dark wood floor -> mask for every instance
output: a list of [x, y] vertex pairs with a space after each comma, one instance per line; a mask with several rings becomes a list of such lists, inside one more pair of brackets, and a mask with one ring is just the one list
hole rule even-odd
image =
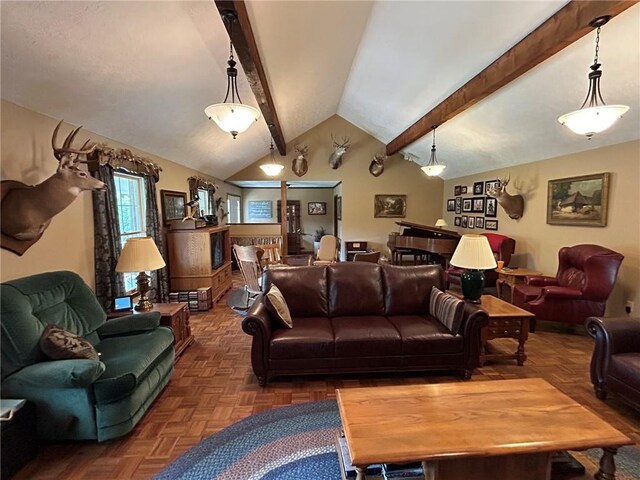
[[[132, 433], [126, 437], [100, 444], [93, 442], [70, 442], [46, 445], [37, 459], [24, 468], [16, 479], [112, 479], [149, 478], [195, 444], [226, 426], [251, 414], [290, 404], [333, 398], [335, 388], [429, 383], [459, 381], [456, 377], [419, 374], [390, 376], [370, 375], [323, 377], [302, 377], [272, 381], [267, 388], [259, 388], [250, 368], [250, 337], [241, 331], [241, 317], [228, 308], [224, 298], [211, 312], [191, 316], [196, 342], [184, 354], [177, 364], [173, 379]], [[493, 362], [476, 371], [471, 381], [488, 381], [500, 379], [542, 377], [628, 435], [638, 444], [640, 440], [640, 415], [614, 398], [604, 403], [595, 398], [587, 375], [593, 341], [585, 336], [565, 332], [545, 325], [532, 335], [526, 345], [528, 359], [524, 367], [518, 367], [514, 361]], [[515, 349], [515, 342], [505, 340], [498, 342], [498, 348]]]

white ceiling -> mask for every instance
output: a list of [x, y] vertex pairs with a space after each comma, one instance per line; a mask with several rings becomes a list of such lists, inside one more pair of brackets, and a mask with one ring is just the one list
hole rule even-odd
[[[206, 119], [203, 110], [207, 105], [221, 101], [225, 94], [228, 38], [213, 2], [1, 2], [2, 98], [93, 131], [224, 179], [268, 153], [269, 134], [263, 120], [233, 140]], [[565, 2], [534, 1], [404, 2], [255, 1], [246, 3], [285, 138], [289, 141], [336, 113], [387, 143], [560, 8]], [[561, 114], [579, 107], [586, 93], [588, 68], [593, 58], [594, 34], [590, 34], [438, 129], [438, 160], [447, 164], [446, 179], [640, 138], [640, 6], [634, 6], [604, 26], [601, 37], [602, 89], [605, 102], [630, 104], [632, 110], [610, 130], [589, 140], [571, 134], [554, 120]], [[427, 162], [431, 139], [429, 135], [405, 149]], [[256, 105], [242, 72], [238, 82], [243, 102]]]

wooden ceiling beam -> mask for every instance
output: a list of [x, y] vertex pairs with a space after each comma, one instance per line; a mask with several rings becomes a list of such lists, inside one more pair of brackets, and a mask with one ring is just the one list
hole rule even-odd
[[228, 23], [224, 22], [226, 30], [230, 36], [239, 61], [245, 73], [249, 83], [278, 151], [282, 156], [286, 155], [286, 144], [266, 77], [250, 22], [244, 0], [214, 0], [223, 21], [226, 13], [231, 12], [235, 14], [236, 20], [231, 27]]
[[473, 78], [386, 145], [386, 155], [393, 155], [430, 132], [433, 126], [439, 126], [472, 106], [500, 88], [506, 85], [582, 37], [594, 30], [589, 24], [595, 18], [606, 15], [614, 17], [639, 2], [636, 1], [597, 1], [575, 0], [570, 2]]

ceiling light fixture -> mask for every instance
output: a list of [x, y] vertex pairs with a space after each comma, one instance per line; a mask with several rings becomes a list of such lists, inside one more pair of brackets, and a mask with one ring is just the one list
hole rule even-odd
[[[260, 111], [252, 106], [242, 104], [242, 103], [237, 87], [237, 70], [235, 67], [236, 63], [233, 55], [232, 32], [233, 24], [237, 18], [235, 13], [231, 11], [223, 12], [223, 21], [229, 25], [230, 54], [228, 62], [227, 75], [227, 90], [226, 95], [222, 103], [213, 104], [205, 108], [205, 113], [209, 119], [213, 121], [224, 131], [232, 134], [234, 140], [238, 134], [245, 131], [260, 118]], [[230, 92], [231, 94], [231, 102], [227, 103]]]
[[260, 165], [260, 167], [266, 175], [273, 177], [279, 175], [284, 168], [284, 166], [276, 160], [275, 156], [275, 152], [273, 142], [273, 138], [271, 138], [270, 151], [269, 155], [270, 159], [268, 163]]
[[586, 135], [589, 140], [596, 133], [602, 132], [612, 125], [630, 109], [625, 105], [606, 105], [600, 93], [600, 79], [602, 75], [600, 68], [601, 64], [598, 61], [600, 29], [610, 20], [611, 16], [603, 16], [592, 20], [589, 24], [592, 28], [597, 28], [596, 38], [594, 63], [590, 66], [591, 71], [588, 76], [589, 80], [589, 89], [586, 97], [580, 109], [566, 114], [558, 118], [558, 122], [566, 126], [576, 134]]
[[421, 170], [428, 176], [438, 176], [443, 172], [447, 165], [439, 164], [436, 157], [435, 132], [437, 125], [432, 127], [433, 135], [433, 142], [431, 150], [431, 154], [429, 162], [426, 166], [421, 167]]

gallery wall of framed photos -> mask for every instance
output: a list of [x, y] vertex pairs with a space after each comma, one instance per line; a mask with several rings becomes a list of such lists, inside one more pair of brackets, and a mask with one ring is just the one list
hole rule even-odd
[[453, 197], [446, 199], [446, 212], [454, 212], [454, 226], [467, 229], [498, 230], [497, 209], [497, 200], [488, 195], [488, 191], [499, 184], [499, 180], [493, 178], [493, 180], [473, 182], [473, 185], [457, 185], [453, 186]]

